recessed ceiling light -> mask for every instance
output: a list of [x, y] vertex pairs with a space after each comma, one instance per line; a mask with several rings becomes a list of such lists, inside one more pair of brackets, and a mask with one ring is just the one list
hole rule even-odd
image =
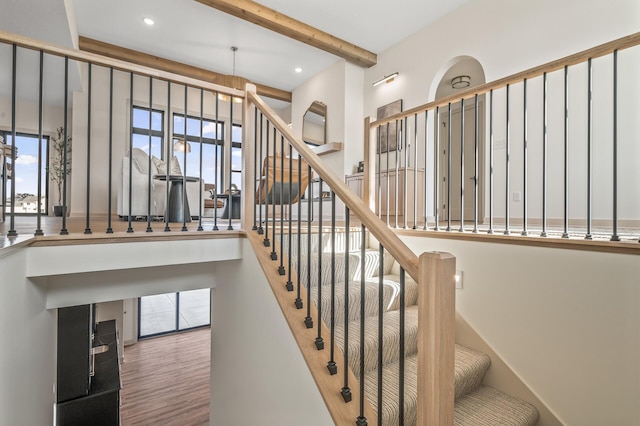
[[302, 72], [302, 68], [298, 67], [297, 67], [293, 70], [297, 73], [301, 73]]
[[153, 23], [155, 23], [153, 19], [149, 18], [144, 18], [143, 21], [146, 24], [150, 26], [155, 24]]

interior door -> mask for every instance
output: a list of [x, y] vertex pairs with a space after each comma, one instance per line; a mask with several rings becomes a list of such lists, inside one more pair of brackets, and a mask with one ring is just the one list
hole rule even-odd
[[[461, 103], [451, 105], [451, 123], [449, 123], [449, 114], [447, 108], [441, 109], [439, 116], [440, 148], [440, 169], [439, 186], [442, 211], [440, 221], [448, 219], [449, 207], [451, 210], [451, 219], [455, 221], [461, 221], [461, 202], [464, 202], [464, 221], [474, 221], [475, 199], [474, 183], [476, 178], [475, 171], [476, 156], [475, 141], [476, 124], [475, 117], [475, 107], [473, 102], [465, 102], [464, 123], [464, 163], [461, 156], [462, 150], [462, 124]], [[483, 195], [484, 137], [484, 118], [483, 103], [479, 101], [478, 121], [478, 214], [480, 223], [483, 216]], [[451, 134], [451, 158], [449, 159], [448, 147], [449, 129]], [[448, 173], [450, 159], [451, 165], [451, 174]], [[448, 199], [449, 191], [449, 183], [451, 200]], [[464, 170], [464, 175], [460, 174], [463, 166]], [[460, 185], [464, 178], [464, 186]]]

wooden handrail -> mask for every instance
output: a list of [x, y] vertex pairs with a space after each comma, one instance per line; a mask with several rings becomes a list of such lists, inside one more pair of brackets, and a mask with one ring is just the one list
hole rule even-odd
[[590, 58], [594, 59], [611, 53], [617, 50], [622, 50], [636, 46], [640, 44], [640, 32], [632, 34], [600, 45], [530, 69], [487, 83], [483, 84], [437, 100], [415, 107], [411, 109], [370, 123], [370, 129], [374, 129], [379, 126], [412, 116], [415, 114], [441, 107], [446, 106], [450, 103], [455, 103], [464, 99], [470, 98], [476, 95], [481, 95], [500, 88], [523, 81], [525, 79], [529, 79], [541, 76], [541, 75], [562, 69], [566, 66], [572, 66], [586, 61]]
[[363, 201], [352, 192], [342, 179], [338, 178], [308, 146], [296, 138], [281, 118], [258, 96], [253, 92], [247, 90], [247, 100], [256, 105], [261, 112], [266, 116], [297, 152], [301, 154], [314, 170], [330, 187], [352, 212], [356, 214], [362, 223], [397, 261], [414, 280], [418, 281], [418, 258], [368, 207]]
[[14, 44], [21, 47], [44, 52], [53, 55], [90, 63], [140, 75], [150, 76], [159, 79], [186, 85], [190, 87], [206, 89], [213, 92], [217, 92], [244, 99], [245, 95], [243, 91], [181, 75], [123, 61], [80, 50], [66, 48], [37, 40], [32, 38], [3, 31], [0, 30], [0, 43]]

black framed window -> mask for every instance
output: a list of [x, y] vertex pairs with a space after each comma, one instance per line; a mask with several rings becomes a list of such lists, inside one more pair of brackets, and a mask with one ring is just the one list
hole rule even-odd
[[[218, 183], [218, 187], [223, 187], [224, 177], [224, 122], [206, 119], [201, 120], [197, 117], [186, 115], [186, 138], [185, 134], [185, 118], [184, 114], [173, 113], [173, 154], [177, 157], [182, 171], [187, 175], [199, 177], [200, 167], [200, 156], [202, 152], [202, 179], [207, 183]], [[186, 140], [186, 145], [181, 144], [178, 140]], [[184, 162], [186, 156], [186, 166]], [[184, 150], [186, 146], [186, 155]]]
[[138, 302], [138, 338], [150, 337], [207, 326], [211, 325], [210, 308], [210, 288], [186, 291], [139, 297]]
[[[164, 133], [164, 111], [160, 110], [150, 110], [149, 108], [133, 106], [133, 124], [132, 128], [133, 138], [133, 148], [137, 148], [141, 149], [147, 153], [160, 159], [164, 159], [164, 151], [163, 147]], [[148, 148], [151, 141], [151, 149]], [[150, 121], [150, 112], [151, 114], [151, 124]]]
[[242, 126], [239, 124], [233, 124], [232, 129], [232, 133], [231, 140], [232, 138], [231, 157], [231, 177], [232, 183], [236, 185], [241, 190], [242, 178]]
[[[48, 213], [49, 196], [48, 173], [48, 157], [49, 137], [45, 136], [40, 140], [38, 134], [16, 133], [15, 147], [17, 154], [15, 160], [4, 157], [3, 164], [0, 164], [0, 170], [2, 174], [2, 204], [6, 213], [11, 211], [11, 195], [12, 185], [15, 185], [15, 204], [14, 213], [19, 214], [36, 214], [39, 210], [43, 215]], [[6, 144], [10, 147], [13, 139], [11, 132], [0, 132]], [[40, 200], [38, 200], [38, 168], [40, 164], [41, 194]], [[15, 168], [15, 183], [12, 179], [12, 168]]]

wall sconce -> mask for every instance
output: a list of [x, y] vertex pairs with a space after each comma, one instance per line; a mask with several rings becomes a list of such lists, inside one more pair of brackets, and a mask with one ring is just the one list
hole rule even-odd
[[395, 72], [391, 74], [387, 76], [386, 76], [379, 80], [373, 83], [374, 88], [375, 87], [382, 84], [383, 83], [389, 83], [393, 81], [399, 74], [398, 72]]
[[186, 147], [184, 139], [177, 139], [174, 143], [173, 150], [176, 152], [185, 152], [185, 148], [187, 153], [191, 153], [191, 148], [190, 143], [186, 142]]
[[453, 89], [461, 89], [469, 87], [471, 82], [470, 76], [464, 75], [454, 77], [451, 81], [451, 85]]

